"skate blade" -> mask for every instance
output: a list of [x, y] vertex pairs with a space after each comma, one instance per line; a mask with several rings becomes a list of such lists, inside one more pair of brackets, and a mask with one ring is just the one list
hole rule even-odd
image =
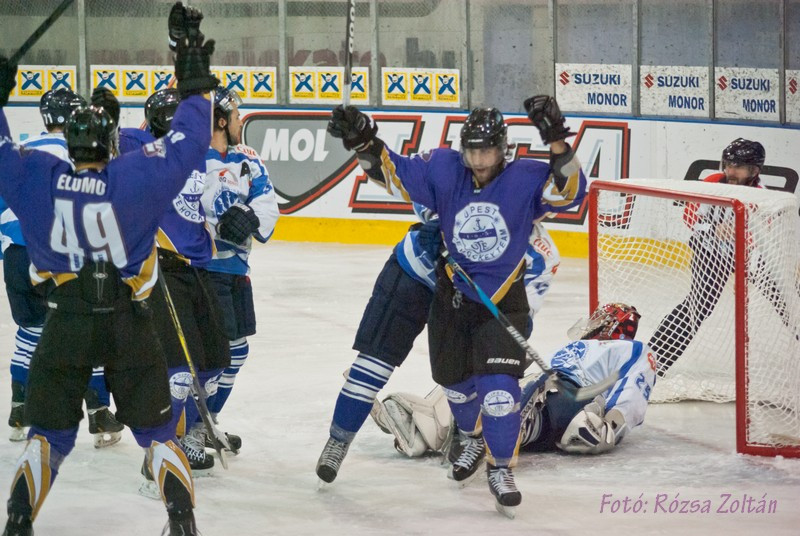
[[27, 440], [27, 433], [25, 428], [17, 427], [13, 427], [9, 435], [9, 440], [13, 442], [19, 442]]
[[161, 496], [160, 491], [156, 483], [152, 481], [147, 480], [143, 482], [138, 491], [140, 495], [155, 500], [161, 500]]
[[495, 506], [496, 510], [500, 513], [506, 517], [510, 519], [515, 519], [516, 511], [516, 507], [510, 506], [505, 506], [496, 501]]
[[103, 433], [99, 433], [93, 434], [94, 438], [94, 447], [97, 449], [108, 447], [120, 442], [122, 436], [121, 432], [107, 432]]

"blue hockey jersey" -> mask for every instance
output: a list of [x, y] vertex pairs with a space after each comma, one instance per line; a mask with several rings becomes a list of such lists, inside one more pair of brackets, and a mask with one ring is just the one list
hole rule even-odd
[[28, 241], [28, 254], [40, 280], [51, 277], [59, 284], [77, 277], [77, 273], [87, 261], [111, 261], [120, 271], [124, 281], [132, 288], [134, 299], [141, 300], [147, 297], [156, 281], [155, 235], [159, 219], [185, 183], [190, 173], [201, 165], [210, 141], [211, 104], [207, 97], [197, 95], [181, 101], [173, 121], [171, 134], [111, 161], [101, 172], [90, 168], [74, 173], [71, 165], [47, 153], [21, 148], [13, 143], [5, 114], [0, 111], [0, 194], [19, 217], [23, 232]]
[[[460, 154], [452, 149], [440, 148], [410, 158], [399, 155], [384, 147], [381, 160], [384, 182], [389, 192], [399, 189], [405, 198], [424, 205], [439, 214], [446, 246], [453, 257], [496, 304], [502, 299], [522, 267], [535, 220], [550, 212], [561, 212], [579, 204], [585, 195], [586, 179], [582, 171], [571, 176], [562, 190], [557, 190], [548, 165], [534, 160], [518, 160], [508, 163], [497, 177], [483, 188], [475, 187], [471, 170], [463, 165]], [[459, 290], [476, 302], [479, 297], [458, 277], [453, 282]]]

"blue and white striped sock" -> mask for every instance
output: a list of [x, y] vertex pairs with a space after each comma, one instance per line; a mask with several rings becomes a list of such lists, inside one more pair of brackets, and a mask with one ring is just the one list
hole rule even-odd
[[393, 372], [395, 367], [380, 360], [360, 352], [348, 372], [347, 378], [338, 396], [330, 430], [330, 436], [339, 441], [350, 442], [361, 427], [369, 414], [378, 393], [385, 385]]
[[216, 394], [209, 401], [209, 409], [211, 413], [216, 414], [220, 413], [232, 391], [236, 376], [246, 360], [249, 354], [249, 344], [246, 338], [241, 338], [229, 342], [231, 357], [231, 363], [229, 367], [225, 369], [220, 378]]
[[10, 367], [11, 376], [13, 381], [26, 385], [27, 384], [28, 372], [32, 355], [35, 350], [41, 336], [43, 326], [36, 326], [34, 327], [18, 327], [15, 339], [16, 348], [12, 357]]

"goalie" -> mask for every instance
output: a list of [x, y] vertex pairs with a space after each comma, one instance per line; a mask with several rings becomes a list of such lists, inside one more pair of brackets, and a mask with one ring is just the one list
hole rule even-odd
[[[540, 452], [558, 449], [568, 453], [597, 454], [613, 449], [630, 430], [643, 422], [649, 396], [656, 379], [654, 358], [646, 344], [634, 340], [640, 316], [634, 307], [618, 303], [610, 303], [597, 308], [589, 318], [575, 324], [567, 333], [578, 339], [561, 348], [550, 359], [550, 364], [561, 377], [583, 387], [606, 378], [614, 371], [619, 371], [619, 379], [610, 389], [590, 402], [579, 402], [560, 392], [546, 375], [529, 375], [521, 380], [521, 427], [518, 443], [521, 450]], [[468, 459], [474, 468], [473, 479], [485, 456], [485, 449], [467, 453], [471, 445], [454, 427], [444, 391], [439, 386], [424, 398], [406, 393], [392, 393], [380, 404], [376, 403], [371, 415], [383, 432], [395, 435], [395, 449], [411, 457], [418, 457], [429, 451], [446, 453], [450, 462], [455, 466]]]

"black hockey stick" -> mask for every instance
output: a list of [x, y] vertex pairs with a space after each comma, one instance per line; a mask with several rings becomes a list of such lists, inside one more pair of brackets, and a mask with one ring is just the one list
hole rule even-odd
[[558, 375], [557, 371], [551, 368], [528, 343], [524, 336], [514, 327], [506, 316], [471, 278], [446, 250], [443, 254], [449, 266], [473, 291], [477, 293], [481, 301], [498, 321], [533, 361], [540, 367], [542, 371], [555, 379], [561, 391], [578, 401], [591, 399], [604, 392], [616, 383], [620, 372], [616, 371], [599, 383], [584, 387], [577, 387], [573, 383], [566, 381]]
[[353, 48], [355, 13], [355, 0], [347, 0], [347, 22], [345, 48], [345, 60], [343, 82], [342, 91], [343, 89], [343, 104], [346, 108], [350, 103], [350, 99], [352, 78]]
[[22, 57], [31, 49], [40, 38], [60, 17], [73, 1], [74, 0], [63, 0], [62, 2], [45, 21], [43, 21], [37, 29], [33, 33], [11, 57], [8, 61], [11, 64], [17, 64]]
[[215, 426], [210, 412], [206, 404], [205, 391], [200, 384], [197, 372], [194, 366], [179, 319], [161, 268], [158, 265], [158, 279], [162, 289], [168, 309], [185, 357], [192, 379], [192, 393], [208, 435], [217, 453], [224, 468], [228, 469], [227, 461], [224, 453], [224, 449], [235, 452], [230, 446], [226, 436], [218, 431]]

